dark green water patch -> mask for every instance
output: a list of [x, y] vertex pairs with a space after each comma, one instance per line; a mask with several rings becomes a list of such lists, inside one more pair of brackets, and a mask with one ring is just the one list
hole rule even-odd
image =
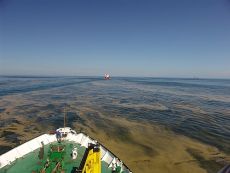
[[135, 142], [135, 144], [140, 146], [146, 155], [154, 157], [153, 156], [159, 155], [158, 154], [158, 152], [152, 148], [144, 144], [139, 143]]
[[28, 132], [39, 131], [39, 130], [36, 126], [31, 124], [30, 126], [25, 126], [24, 131], [24, 132]]
[[57, 107], [53, 104], [49, 104], [40, 108], [43, 110], [55, 110], [56, 108]]
[[67, 112], [66, 119], [67, 117], [67, 124], [69, 124], [70, 123], [72, 127], [72, 123], [75, 122], [79, 123], [83, 125], [86, 125], [86, 120], [81, 117], [79, 113], [75, 112]]
[[200, 167], [206, 170], [207, 172], [208, 173], [216, 173], [224, 166], [222, 165], [219, 163], [218, 163], [214, 160], [208, 160], [203, 157], [200, 152], [201, 151], [195, 150], [197, 149], [188, 148], [186, 151], [195, 159], [196, 159]]
[[6, 130], [3, 130], [0, 136], [0, 138], [4, 138], [4, 140], [5, 140], [12, 143], [19, 145], [20, 144], [20, 140], [19, 137], [22, 136], [14, 132]]
[[[42, 124], [46, 124], [47, 126], [51, 125], [50, 126], [57, 128], [63, 127], [64, 125], [64, 118], [63, 114], [60, 114], [55, 112], [53, 113], [47, 114], [46, 116], [40, 115], [42, 116], [37, 117], [34, 119], [35, 123], [42, 125]], [[79, 114], [75, 112], [67, 112], [66, 115], [66, 126], [73, 127], [74, 122], [75, 123], [79, 123], [84, 125], [85, 124], [85, 120], [81, 118]]]
[[0, 113], [4, 112], [6, 110], [4, 108], [0, 108]]
[[17, 124], [21, 124], [17, 119], [13, 118], [10, 118], [3, 121], [0, 121], [0, 126], [1, 128], [4, 127], [8, 126], [13, 123]]
[[0, 145], [0, 155], [5, 153], [12, 149], [13, 147], [8, 146]]

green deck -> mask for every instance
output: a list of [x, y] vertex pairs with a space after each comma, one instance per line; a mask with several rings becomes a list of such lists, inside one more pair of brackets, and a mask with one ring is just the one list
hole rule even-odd
[[[26, 155], [22, 158], [17, 159], [14, 163], [5, 167], [0, 170], [0, 173], [34, 173], [32, 172], [38, 173], [44, 166], [48, 157], [52, 159], [56, 159], [59, 161], [58, 159], [63, 158], [62, 161], [63, 168], [65, 172], [66, 173], [71, 173], [73, 167], [79, 167], [82, 158], [85, 150], [86, 149], [78, 144], [66, 141], [59, 144], [57, 143], [59, 142], [55, 142], [50, 145], [48, 145], [44, 146], [44, 156], [42, 160], [40, 160], [38, 156], [39, 152], [39, 149], [36, 150]], [[50, 147], [53, 145], [65, 145], [65, 149], [63, 153], [56, 153], [54, 152], [49, 155]], [[101, 173], [112, 173], [112, 169], [108, 168], [108, 164], [106, 162], [102, 161], [101, 167], [102, 169]], [[73, 147], [77, 147], [78, 149], [78, 155], [77, 159], [73, 160], [71, 157], [71, 155]], [[54, 162], [46, 171], [47, 173], [52, 171], [55, 166]]]

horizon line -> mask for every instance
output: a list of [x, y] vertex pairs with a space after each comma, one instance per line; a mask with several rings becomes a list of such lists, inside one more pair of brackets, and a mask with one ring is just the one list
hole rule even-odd
[[[217, 78], [219, 77], [187, 77], [167, 76], [135, 76], [129, 75], [125, 76], [113, 75], [115, 76], [111, 76], [111, 78], [156, 78], [161, 79], [159, 78], [166, 79], [191, 79], [196, 80], [209, 79], [226, 80], [230, 80], [230, 76], [229, 78], [221, 77]], [[0, 73], [0, 77], [19, 78], [52, 78], [67, 77], [65, 78], [72, 77], [92, 77], [96, 78], [100, 77], [102, 78], [105, 76], [103, 75], [34, 75], [36, 74], [28, 75], [17, 74], [13, 75], [1, 75]]]

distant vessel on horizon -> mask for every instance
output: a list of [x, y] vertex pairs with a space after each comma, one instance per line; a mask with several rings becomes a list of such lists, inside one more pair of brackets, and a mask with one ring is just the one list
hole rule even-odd
[[106, 80], [112, 79], [111, 78], [109, 74], [105, 74], [104, 77], [105, 81]]

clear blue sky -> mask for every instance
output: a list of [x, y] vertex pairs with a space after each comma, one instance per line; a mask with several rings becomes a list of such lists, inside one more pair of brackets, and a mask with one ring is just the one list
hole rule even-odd
[[230, 78], [230, 0], [103, 0], [0, 0], [0, 75], [102, 75], [106, 72], [110, 72], [112, 76], [142, 76], [165, 77], [197, 77], [220, 78]]

